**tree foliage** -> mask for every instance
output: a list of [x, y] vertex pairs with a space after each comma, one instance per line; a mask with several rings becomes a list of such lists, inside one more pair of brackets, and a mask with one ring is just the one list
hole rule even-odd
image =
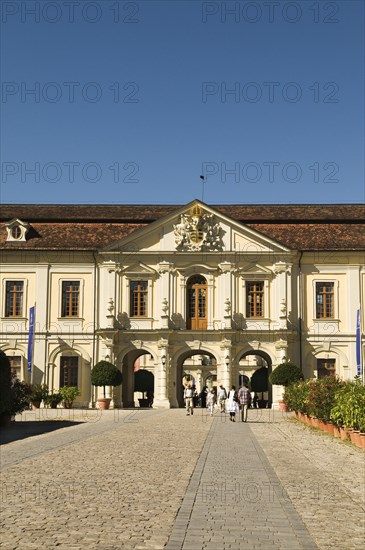
[[91, 381], [92, 385], [97, 386], [104, 386], [104, 398], [105, 396], [105, 386], [119, 386], [122, 382], [122, 374], [120, 370], [114, 365], [108, 361], [102, 360], [97, 363], [94, 367], [91, 372]]
[[154, 388], [154, 375], [150, 371], [143, 369], [136, 371], [134, 378], [134, 391], [139, 392], [153, 392]]
[[300, 368], [293, 363], [288, 361], [280, 364], [274, 369], [270, 376], [270, 380], [271, 384], [276, 385], [280, 385], [286, 387], [293, 383], [303, 379], [303, 374]]
[[254, 392], [264, 392], [268, 391], [268, 369], [265, 367], [261, 367], [260, 369], [256, 370], [253, 374], [251, 378], [251, 390]]

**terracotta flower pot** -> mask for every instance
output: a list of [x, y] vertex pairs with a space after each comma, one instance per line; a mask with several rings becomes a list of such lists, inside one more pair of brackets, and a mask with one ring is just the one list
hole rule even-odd
[[341, 437], [340, 430], [340, 429], [337, 425], [333, 425], [333, 434], [335, 438], [339, 438]]
[[347, 428], [341, 427], [340, 428], [340, 434], [341, 440], [345, 441], [350, 439], [349, 430]]
[[350, 435], [351, 443], [356, 446], [360, 448], [362, 448], [361, 438], [360, 433], [358, 430], [352, 430], [351, 432], [350, 430]]
[[284, 412], [288, 412], [287, 406], [286, 405], [283, 401], [279, 401], [279, 411]]
[[361, 447], [364, 451], [365, 449], [365, 433], [360, 432], [360, 439]]
[[319, 422], [317, 418], [312, 418], [312, 426], [316, 428], [317, 430], [319, 427]]
[[334, 427], [332, 423], [330, 422], [324, 422], [324, 431], [329, 434], [332, 435], [333, 435], [334, 429]]
[[325, 424], [323, 420], [319, 419], [318, 420], [318, 425], [319, 429], [322, 429], [320, 430], [325, 431]]
[[100, 409], [105, 410], [109, 409], [111, 400], [111, 398], [98, 398], [97, 401], [99, 408]]

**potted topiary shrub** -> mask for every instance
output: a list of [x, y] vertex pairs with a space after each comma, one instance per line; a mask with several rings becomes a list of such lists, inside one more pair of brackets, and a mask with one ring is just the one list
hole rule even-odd
[[97, 401], [100, 409], [109, 409], [111, 398], [106, 398], [106, 386], [110, 386], [115, 387], [121, 385], [122, 381], [122, 373], [116, 366], [109, 362], [104, 360], [100, 360], [94, 367], [91, 371], [91, 381], [92, 385], [96, 386], [103, 387], [103, 398], [98, 398]]
[[[303, 379], [303, 374], [301, 370], [298, 366], [293, 363], [289, 361], [285, 361], [277, 366], [272, 372], [269, 377], [270, 384], [281, 386], [285, 388], [289, 386], [293, 383]], [[286, 412], [287, 408], [283, 400], [279, 400], [279, 410]]]
[[61, 403], [63, 399], [60, 393], [55, 392], [57, 393], [48, 394], [48, 395], [44, 400], [44, 404], [50, 408], [55, 409]]
[[148, 396], [153, 394], [154, 386], [154, 377], [151, 372], [144, 369], [141, 369], [136, 372], [134, 376], [134, 392], [143, 392], [143, 398], [138, 399], [140, 407], [149, 407], [151, 401]]
[[69, 386], [64, 386], [59, 389], [59, 395], [60, 395], [63, 402], [64, 407], [68, 409], [71, 409], [74, 401], [79, 394], [80, 396], [80, 392], [77, 387]]
[[30, 394], [30, 401], [34, 409], [38, 409], [40, 407], [41, 403], [48, 395], [48, 388], [47, 384], [33, 384], [30, 388], [31, 393]]

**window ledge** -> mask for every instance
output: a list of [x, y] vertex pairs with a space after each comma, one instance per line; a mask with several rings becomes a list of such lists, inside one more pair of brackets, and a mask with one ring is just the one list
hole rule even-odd
[[10, 316], [6, 316], [8, 317], [0, 317], [1, 321], [11, 320], [12, 321], [28, 321], [28, 318], [26, 317]]
[[323, 322], [330, 323], [328, 322], [337, 323], [335, 322], [339, 323], [340, 321], [340, 319], [334, 318], [321, 318], [319, 319], [313, 319], [313, 323], [325, 323]]
[[60, 321], [84, 321], [84, 318], [80, 317], [58, 317], [57, 320]]

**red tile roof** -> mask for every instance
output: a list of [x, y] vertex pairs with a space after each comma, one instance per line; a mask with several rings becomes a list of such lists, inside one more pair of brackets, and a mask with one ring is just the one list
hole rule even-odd
[[[73, 205], [0, 205], [0, 220], [9, 220], [16, 217], [30, 221], [89, 221], [93, 223], [97, 221], [112, 221], [137, 223], [142, 222], [150, 222], [167, 215], [180, 208], [183, 205]], [[347, 221], [365, 221], [365, 205], [358, 204], [308, 205], [303, 204], [299, 205], [209, 205], [214, 209], [231, 218], [242, 222], [287, 221], [320, 221], [325, 222], [330, 220]]]
[[[97, 250], [118, 241], [136, 230], [179, 209], [182, 205], [1, 205], [0, 210], [0, 249], [52, 249]], [[365, 205], [338, 205], [217, 205], [212, 208], [231, 218], [248, 226], [291, 249], [308, 250], [365, 250]], [[6, 243], [6, 231], [4, 222], [16, 217], [31, 224], [26, 243]]]

